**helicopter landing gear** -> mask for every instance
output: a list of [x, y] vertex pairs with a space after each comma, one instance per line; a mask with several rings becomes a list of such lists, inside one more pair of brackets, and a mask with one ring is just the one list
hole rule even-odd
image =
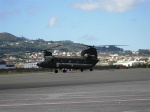
[[55, 69], [55, 73], [58, 73], [58, 71], [59, 70]]
[[90, 68], [90, 71], [93, 71], [93, 68]]
[[63, 69], [63, 73], [66, 73], [68, 71], [65, 69]]

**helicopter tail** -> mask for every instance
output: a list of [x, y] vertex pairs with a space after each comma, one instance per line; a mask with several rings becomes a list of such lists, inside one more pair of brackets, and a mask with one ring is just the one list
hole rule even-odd
[[97, 51], [95, 47], [93, 46], [88, 46], [86, 47], [90, 47], [86, 49], [81, 52], [81, 56], [92, 57], [97, 58]]

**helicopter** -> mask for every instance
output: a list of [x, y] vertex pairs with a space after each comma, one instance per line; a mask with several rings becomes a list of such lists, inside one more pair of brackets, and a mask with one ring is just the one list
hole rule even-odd
[[[50, 68], [55, 69], [54, 73], [58, 73], [58, 69], [62, 69], [63, 73], [66, 73], [67, 71], [67, 69], [80, 69], [80, 70], [82, 73], [84, 69], [90, 69], [88, 70], [93, 71], [93, 68], [98, 62], [99, 61], [97, 57], [97, 51], [95, 47], [94, 46], [84, 45], [85, 46], [88, 48], [81, 51], [81, 56], [77, 57], [70, 57], [54, 56], [53, 57], [52, 52], [48, 51], [50, 49], [47, 49], [43, 50], [44, 57], [44, 61], [40, 62], [37, 63], [37, 66], [41, 68]], [[55, 47], [61, 46], [59, 45]]]

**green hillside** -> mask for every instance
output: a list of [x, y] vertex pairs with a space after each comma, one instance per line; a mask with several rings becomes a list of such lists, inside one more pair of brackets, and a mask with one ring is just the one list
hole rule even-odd
[[20, 52], [24, 52], [28, 51], [31, 52], [35, 52], [46, 49], [49, 49], [55, 46], [60, 45], [62, 46], [59, 47], [54, 49], [56, 49], [64, 51], [79, 51], [85, 48], [85, 47], [68, 40], [62, 41], [44, 41], [43, 39], [31, 40], [21, 37], [18, 37], [13, 35], [9, 33], [0, 33], [0, 55], [4, 54]]
[[22, 37], [23, 38], [17, 37], [9, 33], [3, 32], [5, 33], [0, 33], [0, 42], [13, 42], [22, 41], [26, 39]]
[[[20, 52], [24, 52], [28, 51], [31, 52], [35, 52], [46, 49], [49, 49], [55, 46], [60, 45], [62, 45], [58, 47], [53, 49], [55, 50], [55, 49], [68, 52], [66, 51], [76, 52], [80, 51], [86, 48], [86, 47], [78, 43], [75, 43], [69, 40], [55, 41], [46, 41], [42, 39], [32, 40], [27, 39], [23, 37], [18, 37], [12, 34], [8, 33], [4, 32], [6, 33], [0, 33], [0, 55], [13, 53]], [[110, 46], [108, 47], [96, 47], [98, 51], [107, 51], [105, 52], [110, 51], [108, 52], [113, 51], [122, 51], [124, 50], [115, 46]]]

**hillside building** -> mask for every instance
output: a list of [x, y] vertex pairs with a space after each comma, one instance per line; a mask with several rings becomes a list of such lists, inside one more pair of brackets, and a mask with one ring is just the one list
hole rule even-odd
[[5, 69], [6, 67], [6, 62], [4, 61], [0, 61], [0, 69]]
[[15, 65], [11, 63], [8, 63], [2, 60], [1, 62], [0, 60], [0, 69], [8, 69], [15, 68]]
[[33, 62], [35, 63], [26, 63], [24, 64], [24, 68], [40, 68], [37, 66], [37, 62]]

